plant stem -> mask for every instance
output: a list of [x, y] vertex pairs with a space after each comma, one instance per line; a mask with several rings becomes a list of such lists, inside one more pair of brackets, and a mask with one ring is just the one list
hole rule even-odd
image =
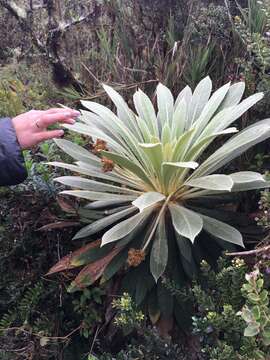
[[167, 198], [162, 207], [157, 217], [153, 227], [149, 236], [142, 249], [144, 252], [151, 241], [154, 234], [159, 223], [160, 219], [164, 212], [173, 194], [170, 194]]

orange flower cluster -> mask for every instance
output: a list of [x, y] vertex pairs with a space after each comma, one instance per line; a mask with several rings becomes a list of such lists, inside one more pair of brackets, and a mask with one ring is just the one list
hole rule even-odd
[[105, 157], [103, 157], [101, 161], [102, 163], [102, 168], [103, 172], [108, 172], [113, 170], [114, 166], [114, 162], [111, 160]]
[[127, 261], [129, 266], [134, 267], [136, 267], [140, 265], [145, 259], [145, 251], [141, 249], [137, 249], [131, 248], [128, 253], [128, 257]]
[[102, 151], [108, 151], [107, 144], [104, 140], [100, 139], [97, 139], [95, 144], [93, 145], [92, 149], [93, 153], [98, 154]]

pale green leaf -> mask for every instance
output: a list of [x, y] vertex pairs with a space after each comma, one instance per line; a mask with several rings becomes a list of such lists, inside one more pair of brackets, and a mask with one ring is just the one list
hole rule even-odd
[[172, 167], [173, 168], [184, 168], [195, 169], [200, 165], [196, 162], [191, 161], [189, 162], [163, 162], [162, 165], [163, 167], [168, 168]]
[[171, 130], [169, 124], [170, 123], [166, 123], [162, 128], [161, 139], [162, 144], [164, 145], [168, 143], [170, 143], [171, 139]]
[[118, 118], [123, 121], [123, 122], [129, 129], [131, 131], [134, 133], [139, 141], [142, 140], [141, 134], [137, 126], [136, 125], [135, 119], [135, 115], [128, 106], [127, 104], [119, 93], [117, 92], [111, 87], [107, 85], [103, 84], [104, 89], [115, 105], [117, 109], [118, 113]]
[[236, 133], [239, 131], [234, 127], [232, 127], [224, 130], [220, 132], [214, 133], [213, 134], [203, 138], [200, 139], [202, 140], [197, 139], [197, 140], [185, 156], [185, 159], [191, 161], [195, 161], [211, 143], [217, 136], [219, 136]]
[[203, 222], [201, 216], [194, 212], [184, 207], [177, 204], [170, 204], [169, 207], [172, 219], [173, 225], [177, 233], [189, 239], [193, 243], [196, 237], [201, 231], [203, 226]]
[[151, 134], [151, 129], [150, 131], [145, 121], [141, 118], [137, 116], [136, 115], [136, 120], [142, 134], [144, 142], [149, 143], [151, 140], [152, 135]]
[[82, 147], [70, 141], [63, 139], [54, 139], [55, 142], [59, 148], [60, 148], [66, 153], [75, 159], [78, 160], [85, 162], [97, 167], [97, 168], [101, 168], [100, 159], [89, 151], [88, 151]]
[[102, 242], [101, 246], [103, 246], [106, 244], [117, 241], [118, 240], [123, 238], [133, 231], [136, 227], [140, 225], [141, 222], [148, 216], [151, 211], [151, 209], [149, 213], [149, 209], [145, 211], [135, 215], [128, 219], [121, 222], [113, 227], [104, 234], [102, 238]]
[[232, 189], [233, 192], [241, 191], [245, 191], [270, 187], [270, 181], [266, 181], [266, 180], [262, 174], [254, 172], [248, 171], [241, 171], [243, 172], [238, 172], [230, 174], [230, 176], [232, 179], [234, 183], [234, 185]]
[[165, 195], [162, 194], [157, 192], [146, 192], [140, 196], [135, 200], [131, 203], [135, 206], [140, 210], [140, 212], [144, 211], [147, 207], [152, 206], [166, 198]]
[[100, 104], [93, 102], [88, 101], [84, 101], [82, 104], [92, 111], [97, 114], [103, 119], [102, 126], [106, 126], [106, 128], [112, 132], [122, 146], [127, 149], [135, 162], [137, 157], [142, 160], [144, 159], [143, 154], [138, 146], [137, 147], [138, 140], [135, 134], [131, 131], [129, 129], [113, 112], [104, 106]]
[[132, 156], [132, 152], [126, 147], [124, 147], [124, 143], [109, 133], [104, 131], [101, 127], [97, 128], [96, 126], [90, 126], [80, 123], [75, 123], [74, 125], [64, 124], [62, 126], [67, 129], [71, 131], [73, 131], [83, 135], [86, 135], [90, 137], [94, 140], [99, 139], [105, 140], [109, 148], [122, 153], [124, 154], [128, 153], [131, 157]]
[[194, 178], [186, 182], [185, 185], [198, 188], [210, 190], [216, 190], [220, 191], [224, 190], [227, 191], [231, 191], [232, 188], [234, 183], [231, 177], [227, 175], [213, 174], [215, 175], [210, 175], [202, 177], [196, 178]]
[[106, 209], [112, 207], [118, 206], [124, 204], [129, 201], [117, 200], [113, 200], [105, 201], [99, 200], [88, 204], [88, 205], [85, 206], [86, 209], [91, 209], [95, 210]]
[[199, 165], [198, 163], [194, 162], [163, 162], [162, 165], [162, 169], [163, 181], [166, 186], [168, 185], [173, 175], [174, 176], [175, 175], [180, 176], [182, 169], [182, 173], [185, 170], [194, 169], [198, 167]]
[[113, 152], [102, 151], [102, 154], [107, 158], [111, 160], [121, 167], [122, 167], [130, 171], [141, 179], [147, 183], [152, 186], [152, 184], [148, 176], [143, 169], [127, 158], [118, 154], [112, 153]]
[[199, 118], [195, 121], [196, 130], [195, 137], [193, 138], [197, 138], [205, 128], [217, 110], [223, 100], [229, 89], [230, 85], [230, 83], [228, 83], [223, 86], [213, 93], [213, 94], [208, 102], [205, 106]]
[[244, 336], [248, 337], [252, 337], [257, 335], [258, 333], [259, 335], [260, 329], [260, 324], [258, 323], [252, 323], [247, 326], [247, 327], [244, 331]]
[[157, 174], [158, 175], [160, 174], [161, 170], [161, 164], [163, 160], [162, 146], [161, 143], [149, 143], [151, 144], [145, 143], [147, 144], [139, 144], [139, 145], [143, 150], [149, 159], [152, 164], [153, 167]]
[[213, 136], [217, 136], [231, 134], [237, 133], [240, 131], [235, 127], [232, 127], [225, 129], [221, 131], [214, 133]]
[[238, 230], [231, 226], [225, 223], [210, 217], [200, 214], [203, 220], [203, 227], [205, 231], [206, 231], [215, 237], [216, 237], [225, 241], [228, 242], [244, 247], [242, 236], [240, 232]]
[[248, 308], [250, 307], [244, 306], [240, 312], [239, 315], [241, 315], [242, 319], [246, 322], [249, 323], [254, 321], [254, 317], [251, 310]]
[[176, 111], [176, 109], [179, 105], [180, 102], [184, 99], [186, 103], [186, 104], [190, 104], [192, 97], [192, 91], [190, 87], [188, 86], [187, 86], [179, 93], [175, 102], [175, 103], [174, 107]]
[[159, 136], [158, 124], [156, 115], [155, 110], [150, 99], [149, 98], [144, 92], [139, 89], [134, 95], [133, 99], [136, 110], [140, 118], [144, 120], [145, 123], [149, 129], [151, 134], [157, 136]]
[[73, 240], [83, 238], [87, 236], [90, 236], [100, 231], [119, 220], [135, 212], [137, 210], [133, 207], [118, 212], [109, 216], [107, 216], [88, 225], [84, 227], [78, 232], [76, 234], [73, 238]]
[[165, 123], [167, 123], [171, 124], [172, 122], [173, 115], [174, 101], [173, 96], [170, 90], [165, 86], [160, 83], [159, 83], [157, 87], [157, 94], [158, 114], [158, 119], [163, 128]]
[[195, 177], [209, 174], [217, 170], [221, 167], [227, 163], [240, 155], [251, 147], [262, 141], [266, 139], [270, 136], [270, 119], [267, 125], [263, 120], [263, 123], [258, 122], [256, 126], [251, 126], [242, 131], [229, 140], [222, 146], [203, 163], [200, 166], [200, 167], [191, 175]]
[[232, 179], [234, 183], [247, 183], [251, 182], [260, 181], [266, 182], [266, 181], [262, 174], [258, 173], [259, 172], [246, 171], [243, 171], [239, 172], [231, 173], [230, 176]]
[[59, 177], [54, 179], [54, 180], [67, 186], [75, 187], [75, 188], [83, 190], [95, 191], [108, 192], [114, 193], [129, 194], [135, 194], [133, 195], [139, 194], [139, 192], [135, 190], [129, 189], [125, 187], [121, 187], [109, 184], [103, 183], [102, 182], [84, 178], [76, 176], [62, 176], [64, 177]]
[[96, 114], [92, 113], [93, 112], [83, 110], [81, 109], [80, 111], [82, 115], [79, 118], [80, 121], [87, 125], [91, 127], [95, 126], [96, 127], [100, 127], [100, 126], [102, 122], [102, 118]]
[[[106, 172], [102, 171], [94, 171], [100, 176], [93, 175], [89, 175], [91, 176], [106, 179], [108, 180], [117, 182], [137, 189], [137, 188], [141, 190], [141, 186], [133, 179], [132, 179], [121, 170], [115, 168], [111, 171]], [[85, 163], [79, 161], [75, 163], [80, 169], [84, 169], [88, 170], [93, 171], [92, 167]]]
[[125, 195], [108, 193], [100, 192], [89, 191], [81, 190], [66, 190], [59, 193], [61, 194], [73, 196], [80, 198], [81, 198], [92, 201], [101, 200], [128, 200], [132, 201], [136, 198], [136, 194], [135, 196], [129, 195]]
[[177, 138], [184, 133], [184, 132], [186, 128], [187, 116], [188, 116], [187, 109], [187, 104], [185, 98], [183, 98], [175, 109], [173, 116], [172, 131], [172, 135], [176, 137]]
[[270, 188], [270, 181], [253, 181], [255, 182], [243, 183], [235, 183], [232, 189], [232, 192], [238, 192], [252, 190], [261, 189]]
[[249, 109], [253, 106], [259, 101], [263, 98], [263, 93], [258, 93], [249, 97], [244, 100], [239, 104], [223, 110], [217, 113], [217, 114], [205, 128], [202, 133], [200, 137], [204, 137], [210, 135], [214, 132], [218, 132], [224, 130], [245, 113]]
[[153, 276], [156, 282], [158, 281], [158, 280], [163, 274], [166, 268], [168, 260], [168, 247], [166, 231], [165, 216], [166, 215], [162, 214], [155, 235], [152, 248], [151, 250], [150, 261], [150, 269]]
[[211, 94], [212, 88], [212, 82], [209, 76], [207, 76], [199, 82], [195, 89], [190, 103], [188, 116], [189, 128], [194, 122], [199, 117], [208, 101]]
[[62, 168], [85, 175], [106, 180], [112, 181], [118, 183], [129, 186], [134, 187], [135, 185], [129, 181], [129, 180], [114, 174], [111, 172], [109, 173], [105, 173], [89, 166], [80, 162], [78, 167], [75, 165], [58, 162], [50, 162], [46, 165]]
[[174, 147], [173, 151], [172, 160], [175, 161], [180, 161], [184, 159], [185, 159], [185, 155], [186, 153], [189, 149], [189, 144], [195, 129], [190, 129], [181, 135], [178, 139]]
[[223, 101], [218, 109], [218, 111], [220, 111], [226, 108], [231, 107], [236, 105], [240, 102], [245, 90], [245, 83], [243, 82], [239, 82], [237, 83], [236, 83], [231, 86], [230, 87]]

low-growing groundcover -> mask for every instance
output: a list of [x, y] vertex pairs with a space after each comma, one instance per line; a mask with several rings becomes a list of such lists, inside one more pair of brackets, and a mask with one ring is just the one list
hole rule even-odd
[[[219, 219], [223, 218], [219, 212], [209, 209], [209, 203], [236, 192], [269, 187], [270, 183], [258, 172], [242, 171], [224, 174], [219, 173], [220, 169], [254, 145], [270, 137], [270, 119], [261, 120], [239, 132], [232, 124], [263, 97], [262, 93], [255, 94], [241, 101], [245, 88], [244, 83], [226, 84], [212, 93], [212, 82], [208, 76], [198, 84], [193, 93], [187, 85], [175, 100], [170, 90], [162, 84], [158, 85], [156, 91], [157, 112], [148, 96], [139, 89], [133, 97], [136, 113], [131, 110], [120, 95], [110, 87], [104, 84], [104, 88], [116, 107], [117, 115], [104, 106], [94, 102], [82, 101], [82, 105], [90, 111], [81, 110], [80, 121], [73, 125], [64, 125], [68, 129], [90, 137], [93, 141], [92, 149], [88, 150], [69, 141], [61, 139], [56, 140], [57, 145], [75, 160], [74, 165], [51, 161], [50, 165], [70, 170], [81, 175], [57, 177], [58, 182], [75, 189], [61, 192], [87, 201], [81, 211], [84, 220], [89, 222], [75, 235], [74, 240], [86, 238], [87, 244], [64, 258], [51, 269], [49, 274], [81, 266], [83, 268], [69, 287], [69, 291], [79, 290], [101, 278], [102, 282], [110, 280], [120, 269], [124, 269], [122, 285], [135, 299], [137, 304], [146, 303], [153, 323], [163, 316], [170, 316], [174, 313], [179, 318], [180, 310], [169, 296], [160, 279], [165, 275], [182, 285], [196, 274], [201, 260], [215, 258], [221, 249], [231, 248], [231, 244], [243, 247], [242, 235], [237, 229]], [[219, 141], [233, 134], [222, 146]], [[214, 139], [219, 146], [214, 152], [213, 144]]]
[[[127, 329], [132, 332], [132, 336], [127, 337], [122, 350], [116, 353], [105, 353], [101, 351], [93, 351], [87, 360], [161, 360], [166, 359], [179, 360], [265, 360], [270, 358], [269, 343], [270, 339], [269, 326], [269, 278], [268, 274], [269, 258], [262, 247], [260, 255], [245, 262], [243, 258], [235, 258], [231, 261], [229, 257], [220, 257], [215, 271], [203, 260], [200, 274], [191, 286], [182, 288], [167, 279], [162, 280], [173, 298], [183, 304], [189, 303], [192, 315], [192, 323], [188, 332], [188, 341], [175, 334], [173, 341], [159, 337], [156, 327], [145, 327], [142, 320], [142, 312], [138, 312], [129, 295], [125, 294], [113, 302], [113, 306], [117, 311], [114, 321], [126, 334]], [[98, 350], [98, 346], [94, 346], [94, 350]]]

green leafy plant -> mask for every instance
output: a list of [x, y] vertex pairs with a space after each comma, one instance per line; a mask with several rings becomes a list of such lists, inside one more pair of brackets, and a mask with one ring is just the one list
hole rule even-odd
[[45, 91], [45, 86], [41, 86], [40, 83], [33, 84], [32, 86], [26, 85], [13, 74], [1, 74], [0, 89], [0, 108], [1, 116], [15, 116], [29, 109], [34, 108], [38, 108], [40, 109], [45, 107], [44, 102], [47, 98], [47, 88]]
[[21, 98], [21, 97], [17, 95], [21, 93], [24, 91], [24, 85], [19, 81], [16, 80], [12, 81], [2, 81], [0, 84], [0, 107], [1, 115], [12, 116], [18, 115], [21, 112], [25, 109], [23, 102]]
[[[33, 315], [43, 294], [44, 288], [43, 284], [41, 282], [37, 282], [32, 288], [27, 289], [25, 293], [15, 309], [10, 309], [4, 314], [0, 320], [0, 335], [3, 335], [7, 329], [13, 325], [14, 323], [19, 322], [22, 329], [27, 326], [36, 325], [34, 321], [34, 324], [31, 324]], [[39, 318], [34, 320], [39, 320], [41, 319]]]
[[161, 337], [160, 336], [155, 328], [149, 328], [143, 328], [143, 333], [137, 338], [131, 338], [129, 342], [125, 347], [125, 348], [118, 353], [114, 355], [104, 352], [100, 355], [89, 355], [88, 360], [129, 360], [134, 359], [139, 360], [143, 360], [147, 359], [152, 360], [165, 360], [169, 358], [171, 360], [186, 360], [190, 359], [189, 353], [187, 349], [183, 346], [174, 343]]
[[247, 300], [247, 303], [239, 313], [244, 320], [246, 322], [247, 326], [245, 330], [244, 335], [248, 337], [253, 337], [255, 336], [260, 337], [261, 342], [265, 346], [270, 346], [270, 320], [269, 301], [269, 297], [268, 290], [264, 286], [264, 279], [258, 268], [252, 272], [246, 275], [246, 283], [242, 287], [243, 293]]
[[[50, 273], [85, 265], [70, 287], [70, 291], [77, 290], [92, 283], [102, 276], [104, 281], [108, 280], [125, 264], [135, 268], [131, 276], [145, 278], [145, 283], [140, 285], [129, 277], [127, 284], [137, 286], [136, 293], [137, 302], [141, 302], [159, 279], [166, 271], [179, 277], [183, 271], [189, 277], [195, 274], [196, 263], [195, 258], [201, 260], [204, 255], [192, 252], [201, 245], [197, 237], [204, 230], [211, 238], [211, 246], [226, 247], [227, 242], [243, 246], [242, 235], [237, 229], [215, 218], [217, 214], [198, 205], [205, 201], [209, 202], [214, 196], [255, 189], [269, 187], [269, 182], [259, 173], [247, 171], [236, 172], [225, 175], [217, 173], [218, 170], [252, 146], [270, 137], [270, 120], [266, 119], [253, 124], [234, 136], [203, 161], [203, 155], [215, 139], [239, 132], [236, 128], [229, 126], [264, 96], [261, 92], [241, 101], [244, 90], [244, 83], [226, 84], [212, 94], [212, 82], [208, 76], [198, 84], [193, 94], [188, 86], [183, 89], [175, 101], [169, 89], [160, 83], [156, 89], [158, 110], [157, 114], [148, 96], [140, 90], [134, 94], [134, 103], [137, 115], [131, 110], [120, 95], [111, 87], [104, 85], [105, 90], [111, 98], [117, 109], [117, 117], [111, 110], [95, 102], [83, 101], [82, 105], [91, 112], [83, 110], [79, 122], [72, 126], [66, 125], [68, 129], [91, 137], [96, 141], [91, 152], [69, 141], [60, 139], [56, 140], [58, 146], [76, 160], [74, 165], [54, 161], [48, 164], [64, 168], [83, 175], [58, 177], [55, 181], [77, 189], [62, 191], [62, 194], [74, 196], [89, 201], [83, 210], [90, 223], [83, 228], [75, 235], [74, 239], [86, 238], [103, 232], [102, 240], [92, 241], [74, 253], [64, 258], [51, 269]], [[178, 265], [180, 257], [183, 267]], [[162, 285], [158, 285], [162, 293]]]
[[[262, 282], [263, 274], [262, 270], [250, 273], [250, 269], [243, 259], [235, 258], [231, 261], [223, 257], [218, 260], [218, 265], [216, 271], [212, 270], [207, 262], [203, 262], [200, 275], [188, 289], [185, 294], [189, 296], [188, 302], [193, 304], [192, 329], [193, 334], [200, 337], [201, 348], [200, 353], [204, 354], [205, 359], [221, 360], [240, 359], [245, 360], [268, 359], [269, 355], [269, 349], [261, 342], [263, 332], [253, 336], [249, 333], [253, 328], [255, 323], [256, 329], [260, 328], [254, 316], [258, 317], [258, 312], [268, 311], [265, 298], [263, 303], [258, 303], [250, 302], [248, 296], [254, 299], [254, 293], [262, 293], [264, 298], [268, 288], [267, 284]], [[183, 297], [179, 292], [175, 295], [182, 301]], [[263, 259], [263, 268], [267, 263]], [[263, 315], [261, 315], [259, 322], [263, 320]], [[256, 282], [253, 278], [257, 278]]]
[[263, 34], [268, 23], [267, 14], [268, 11], [267, 6], [269, 6], [269, 1], [267, 0], [260, 1], [258, 0], [248, 0], [248, 6], [247, 8], [243, 8], [239, 5], [238, 4], [238, 8], [241, 14], [247, 28], [251, 35], [252, 34]]
[[267, 189], [262, 192], [261, 193], [261, 197], [259, 203], [259, 211], [258, 216], [254, 219], [256, 220], [258, 225], [263, 227], [268, 230], [270, 229], [270, 194], [269, 189]]
[[113, 308], [117, 310], [118, 312], [115, 318], [115, 323], [118, 327], [122, 328], [125, 334], [127, 334], [133, 330], [135, 328], [139, 328], [139, 327], [144, 319], [144, 315], [143, 315], [142, 311], [136, 309], [135, 305], [132, 300], [132, 299], [128, 293], [124, 293], [122, 297], [119, 299], [114, 299], [112, 304]]
[[73, 303], [74, 312], [79, 315], [83, 317], [82, 323], [82, 327], [80, 331], [81, 335], [85, 337], [85, 338], [89, 338], [93, 333], [97, 324], [101, 322], [102, 318], [98, 308], [102, 303], [102, 296], [104, 295], [104, 291], [101, 288], [95, 287], [91, 289], [84, 289], [81, 294], [79, 298], [74, 300]]
[[215, 64], [212, 58], [214, 50], [214, 45], [200, 46], [202, 45], [195, 44], [189, 50], [189, 61], [185, 68], [184, 77], [187, 83], [191, 85], [193, 89], [199, 81], [208, 73], [212, 70]]
[[269, 4], [269, 0], [258, 1], [256, 0], [249, 0], [246, 8], [241, 8], [239, 5], [239, 16], [234, 16], [234, 29], [241, 43], [239, 43], [239, 48], [243, 48], [242, 53], [238, 54], [239, 58], [234, 60], [238, 65], [239, 75], [245, 78], [248, 91], [253, 93], [257, 88], [257, 91], [265, 91], [265, 97], [258, 107], [259, 111], [267, 112], [267, 108], [269, 101], [268, 97], [270, 57], [269, 40], [270, 19]]

